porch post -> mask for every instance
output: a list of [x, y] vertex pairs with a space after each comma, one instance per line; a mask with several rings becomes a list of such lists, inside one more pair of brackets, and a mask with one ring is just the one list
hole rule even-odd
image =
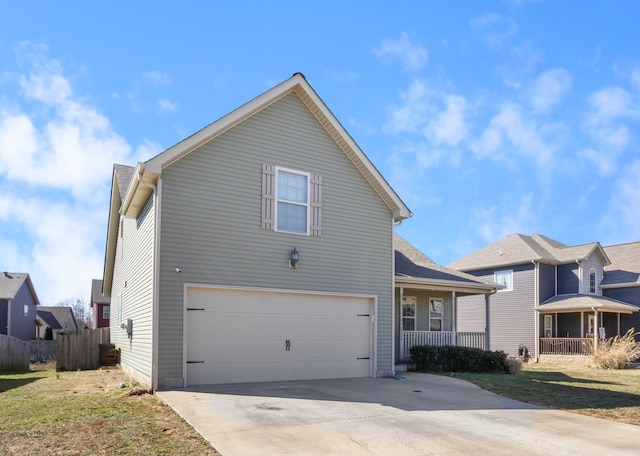
[[582, 339], [585, 335], [584, 328], [584, 311], [581, 311], [580, 314], [580, 336]]
[[617, 314], [617, 334], [619, 338], [620, 336], [620, 317], [621, 315], [619, 311]]
[[454, 289], [451, 293], [452, 307], [452, 323], [453, 337], [453, 341], [452, 341], [454, 346], [457, 346], [457, 302], [456, 293]]
[[399, 337], [400, 357], [402, 358], [404, 357], [405, 343], [404, 345], [403, 326], [402, 310], [403, 300], [403, 287], [400, 287], [399, 292], [399, 305], [397, 311], [399, 314], [399, 320], [398, 324], [399, 332]]
[[490, 294], [485, 292], [485, 350], [490, 351], [490, 309], [489, 300]]
[[595, 308], [594, 311], [594, 327], [593, 331], [594, 349], [594, 354], [597, 350], [599, 335], [599, 327], [598, 316], [598, 312]]

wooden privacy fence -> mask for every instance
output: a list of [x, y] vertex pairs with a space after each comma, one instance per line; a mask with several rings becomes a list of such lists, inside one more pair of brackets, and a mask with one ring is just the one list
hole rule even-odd
[[57, 370], [82, 370], [97, 369], [100, 365], [100, 344], [109, 344], [110, 340], [109, 328], [99, 328], [97, 329], [89, 329], [74, 331], [66, 331], [58, 333], [57, 340], [56, 360]]
[[18, 339], [14, 337], [0, 334], [0, 371], [29, 371], [30, 347], [28, 342]]
[[56, 358], [56, 351], [57, 341], [53, 340], [33, 340], [28, 342], [30, 349], [30, 362], [39, 362], [46, 363], [44, 362], [54, 361]]

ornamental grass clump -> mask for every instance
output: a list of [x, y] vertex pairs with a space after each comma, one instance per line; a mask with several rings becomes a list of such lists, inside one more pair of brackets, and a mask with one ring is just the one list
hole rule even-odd
[[640, 356], [640, 343], [636, 342], [635, 337], [638, 333], [632, 328], [623, 336], [618, 336], [608, 339], [603, 340], [598, 342], [597, 350], [593, 357], [596, 367], [603, 369], [622, 369], [629, 363], [636, 361]]

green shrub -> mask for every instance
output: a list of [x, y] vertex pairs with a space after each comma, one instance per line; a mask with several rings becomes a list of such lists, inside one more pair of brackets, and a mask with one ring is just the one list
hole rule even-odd
[[44, 340], [53, 340], [53, 335], [52, 330], [50, 326], [47, 326], [45, 330], [44, 336]]
[[481, 349], [453, 346], [415, 346], [409, 350], [418, 371], [447, 372], [503, 372], [508, 373], [513, 371], [507, 363], [507, 354], [502, 351], [486, 351]]

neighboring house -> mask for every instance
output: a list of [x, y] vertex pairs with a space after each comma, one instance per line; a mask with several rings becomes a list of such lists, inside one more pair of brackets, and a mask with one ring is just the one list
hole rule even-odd
[[482, 320], [470, 331], [460, 326], [459, 315], [462, 310], [459, 305], [459, 299], [468, 296], [476, 296], [488, 306], [489, 295], [502, 287], [494, 283], [486, 283], [473, 276], [437, 264], [397, 234], [395, 240], [395, 300], [398, 304], [396, 309], [394, 330], [396, 334], [396, 359], [403, 361], [410, 357], [409, 349], [416, 345], [455, 345], [488, 349], [488, 339], [487, 334], [489, 327], [486, 321]]
[[639, 243], [603, 248], [597, 242], [574, 246], [569, 246], [538, 234], [531, 236], [514, 234], [452, 263], [448, 266], [466, 272], [484, 281], [493, 280], [505, 287], [490, 297], [490, 315], [486, 316], [484, 303], [475, 297], [461, 298], [460, 326], [467, 328], [478, 327], [477, 322], [484, 317], [490, 320], [490, 349], [502, 350], [512, 355], [528, 353], [535, 357], [552, 354], [577, 355], [590, 355], [600, 338], [623, 334], [631, 328], [640, 328], [640, 286]]
[[24, 340], [32, 340], [36, 338], [36, 312], [39, 301], [29, 274], [25, 273], [16, 273], [4, 272], [0, 274], [0, 334], [12, 336]]
[[154, 389], [206, 384], [306, 379], [389, 376], [394, 370], [393, 328], [394, 314], [394, 225], [412, 214], [300, 73], [295, 75], [165, 151], [134, 168], [116, 164], [114, 168], [105, 257], [103, 295], [111, 297], [111, 340], [120, 350], [123, 369]]
[[39, 329], [39, 338], [44, 338], [45, 332], [47, 327], [50, 327], [52, 331], [53, 340], [57, 340], [58, 333], [67, 330], [78, 330], [78, 326], [72, 311], [71, 307], [59, 306], [39, 306], [37, 313], [37, 317]]
[[103, 281], [98, 279], [93, 279], [92, 282], [91, 298], [92, 318], [91, 328], [93, 329], [105, 327], [110, 327], [110, 297], [102, 295]]

